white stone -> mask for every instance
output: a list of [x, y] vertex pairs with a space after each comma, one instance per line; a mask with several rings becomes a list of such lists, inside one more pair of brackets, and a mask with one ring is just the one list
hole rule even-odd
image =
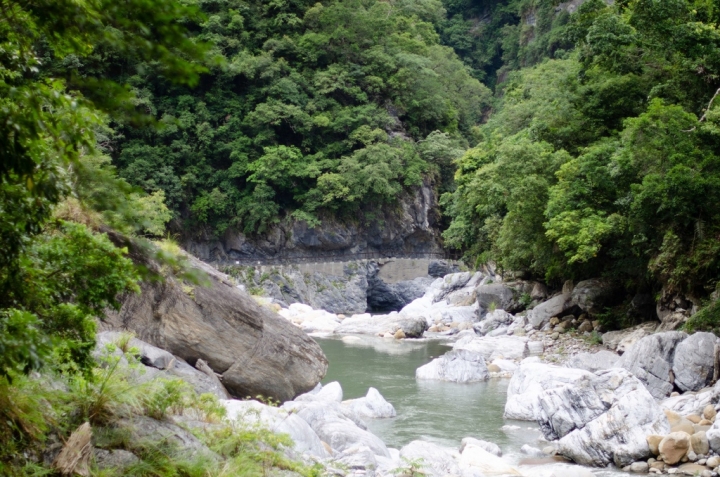
[[295, 450], [301, 453], [306, 453], [321, 458], [330, 457], [318, 436], [306, 421], [284, 409], [268, 406], [255, 401], [220, 400], [221, 404], [225, 407], [228, 419], [252, 425], [259, 425], [277, 433], [288, 434], [293, 441]]
[[463, 452], [466, 446], [471, 445], [477, 446], [498, 457], [502, 457], [502, 451], [499, 446], [494, 443], [469, 437], [467, 437], [462, 439], [461, 444], [459, 451], [461, 453]]
[[366, 396], [362, 398], [344, 401], [342, 405], [349, 408], [362, 417], [375, 419], [396, 417], [396, 412], [392, 404], [386, 401], [376, 388], [370, 387]]
[[411, 462], [419, 462], [423, 473], [429, 477], [443, 477], [447, 475], [451, 475], [456, 476], [460, 474], [458, 465], [456, 461], [459, 455], [457, 452], [452, 449], [440, 446], [436, 444], [420, 440], [415, 440], [403, 447], [400, 451], [400, 458]]
[[559, 438], [557, 452], [583, 465], [606, 466], [613, 463], [620, 468], [650, 456], [646, 435], [666, 435], [670, 430], [670, 425], [662, 410], [642, 383], [626, 370], [614, 368], [585, 376], [565, 385], [544, 391], [539, 397], [541, 412], [539, 422], [547, 440]]
[[506, 418], [533, 421], [538, 419], [541, 415], [540, 400], [540, 395], [544, 391], [575, 382], [581, 378], [592, 376], [589, 372], [577, 369], [565, 368], [524, 360], [514, 374], [508, 386], [507, 397], [504, 414]]
[[505, 461], [481, 447], [470, 444], [465, 446], [461, 455], [459, 462], [460, 468], [464, 476], [512, 476], [522, 476], [519, 470], [507, 463]]
[[448, 381], [460, 383], [483, 381], [488, 379], [489, 373], [483, 357], [480, 353], [463, 349], [460, 349], [451, 351], [416, 370], [416, 379], [422, 379]]
[[595, 353], [589, 353], [587, 352], [579, 353], [567, 360], [564, 364], [567, 367], [581, 369], [592, 372], [608, 369], [615, 367], [620, 358], [620, 356], [610, 351], [602, 350]]
[[455, 343], [452, 349], [463, 349], [475, 352], [480, 353], [486, 361], [491, 361], [498, 358], [509, 359], [521, 359], [528, 356], [527, 338], [514, 336], [498, 336], [494, 337], [481, 337], [475, 338], [468, 342], [462, 343]]

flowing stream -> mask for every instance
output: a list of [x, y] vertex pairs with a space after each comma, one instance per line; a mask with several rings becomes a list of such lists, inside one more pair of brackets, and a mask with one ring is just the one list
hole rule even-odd
[[[400, 448], [411, 441], [421, 439], [457, 449], [463, 437], [473, 437], [496, 443], [503, 451], [503, 458], [514, 465], [527, 457], [519, 452], [524, 443], [541, 449], [547, 444], [540, 441], [542, 434], [534, 422], [505, 420], [503, 414], [509, 379], [493, 379], [483, 383], [462, 384], [415, 379], [415, 369], [448, 351], [449, 347], [438, 341], [400, 341], [364, 336], [351, 336], [343, 338], [316, 338], [329, 360], [329, 369], [323, 383], [338, 381], [342, 386], [345, 399], [364, 397], [369, 387], [375, 387], [397, 410], [397, 418], [367, 421], [368, 427], [390, 447]], [[627, 474], [607, 469], [592, 469], [596, 476], [601, 477]]]

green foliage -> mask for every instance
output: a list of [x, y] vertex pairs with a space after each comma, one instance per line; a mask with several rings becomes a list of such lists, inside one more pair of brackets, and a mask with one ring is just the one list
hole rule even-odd
[[577, 51], [509, 75], [497, 99], [494, 115], [478, 131], [481, 142], [458, 161], [457, 190], [441, 200], [453, 220], [444, 237], [450, 245], [467, 250], [472, 258], [497, 261], [502, 267], [526, 271], [549, 280], [603, 276], [613, 278], [631, 290], [666, 289], [700, 297], [713, 290], [720, 277], [718, 227], [718, 214], [720, 175], [717, 104], [714, 100], [720, 66], [720, 38], [716, 31], [718, 15], [704, 4], [686, 1], [665, 3], [637, 1], [609, 6], [603, 1], [590, 1], [583, 4], [565, 27], [566, 36], [574, 42]]
[[708, 303], [699, 311], [688, 319], [684, 326], [685, 331], [689, 333], [700, 331], [706, 331], [715, 333], [716, 335], [720, 335], [720, 301], [715, 300]]
[[87, 369], [92, 361], [90, 353], [94, 345], [95, 317], [103, 314], [106, 308], [119, 306], [117, 298], [120, 293], [137, 289], [137, 274], [131, 261], [124, 256], [126, 251], [117, 248], [103, 235], [93, 233], [81, 224], [60, 222], [57, 228], [35, 238], [24, 253], [18, 258], [18, 266], [11, 271], [0, 269], [0, 283], [3, 287], [0, 302], [0, 353], [2, 364], [0, 372], [7, 376], [10, 371], [28, 371], [38, 368], [53, 355], [59, 360], [76, 365], [80, 369]]
[[452, 188], [453, 163], [488, 105], [489, 91], [474, 78], [449, 48], [442, 46], [431, 22], [443, 15], [439, 0], [392, 2], [375, 0], [275, 2], [216, 0], [199, 2], [208, 20], [193, 25], [198, 39], [215, 43], [215, 53], [225, 58], [225, 66], [213, 68], [197, 90], [178, 87], [155, 75], [153, 63], [132, 61], [118, 78], [132, 85], [144, 108], [155, 116], [162, 128], [134, 130], [119, 120], [113, 158], [123, 178], [149, 192], [163, 191], [170, 209], [190, 233], [209, 231], [220, 234], [229, 227], [259, 234], [288, 214], [317, 226], [322, 213], [352, 216], [360, 209], [373, 209], [395, 201], [399, 193], [431, 174], [447, 190]]

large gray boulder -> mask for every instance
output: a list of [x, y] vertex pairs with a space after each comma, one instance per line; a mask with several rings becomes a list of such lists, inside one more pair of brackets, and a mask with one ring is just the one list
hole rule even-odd
[[532, 325], [534, 329], [540, 329], [548, 323], [551, 318], [561, 315], [573, 307], [570, 294], [568, 293], [561, 293], [544, 302], [540, 303], [527, 313], [527, 317], [528, 323]]
[[688, 335], [682, 332], [670, 331], [647, 336], [639, 340], [626, 351], [618, 362], [618, 366], [626, 369], [632, 373], [646, 385], [652, 396], [659, 400], [668, 397], [672, 391], [674, 382], [672, 370], [676, 348]]
[[541, 397], [545, 391], [571, 384], [581, 379], [591, 379], [592, 373], [579, 369], [566, 368], [535, 362], [523, 362], [515, 372], [510, 381], [507, 391], [507, 400], [505, 406], [504, 418], [511, 419], [537, 421], [541, 416]]
[[670, 432], [670, 425], [663, 411], [642, 383], [625, 369], [611, 369], [586, 376], [565, 385], [544, 391], [539, 397], [541, 413], [538, 421], [546, 438], [553, 440], [558, 439], [557, 452], [581, 464], [602, 467], [612, 464], [622, 467], [651, 456], [646, 437], [650, 435], [664, 435]]
[[[99, 326], [104, 330], [131, 330], [141, 340], [167, 351], [191, 364], [202, 358], [215, 373], [221, 374], [223, 384], [232, 395], [241, 397], [261, 395], [284, 401], [311, 389], [322, 379], [327, 369], [327, 360], [318, 344], [290, 322], [268, 309], [259, 305], [246, 293], [236, 287], [228, 276], [188, 255], [187, 263], [197, 273], [205, 273], [207, 286], [189, 286], [173, 276], [166, 276], [164, 281], [146, 281], [141, 284], [141, 293], [122, 296], [122, 308], [118, 312], [110, 310]], [[152, 269], [158, 270], [158, 265], [149, 261], [132, 243], [124, 242], [130, 248], [133, 259]]]
[[573, 289], [571, 296], [571, 300], [572, 304], [578, 306], [581, 310], [591, 314], [601, 313], [603, 305], [607, 303], [613, 299], [616, 292], [616, 287], [610, 281], [599, 279], [590, 279], [579, 282]]
[[500, 283], [493, 283], [479, 286], [475, 289], [475, 296], [480, 309], [481, 316], [496, 309], [508, 311], [515, 311], [516, 305], [516, 291], [504, 284]]
[[672, 369], [675, 377], [675, 385], [683, 391], [698, 391], [711, 383], [714, 371], [714, 358], [716, 345], [720, 344], [720, 340], [713, 333], [699, 332], [688, 337], [679, 344], [675, 351]]
[[392, 313], [388, 315], [372, 315], [368, 314], [356, 315], [345, 319], [340, 326], [335, 329], [335, 333], [340, 334], [368, 334], [375, 335], [387, 332], [394, 333], [399, 330], [403, 331], [406, 337], [417, 338], [421, 337], [428, 326], [427, 320], [422, 316], [409, 316], [397, 313]]
[[421, 367], [416, 370], [416, 379], [438, 380], [462, 383], [482, 381], [489, 379], [489, 373], [484, 359], [482, 354], [477, 352], [461, 349], [451, 351], [440, 357]]

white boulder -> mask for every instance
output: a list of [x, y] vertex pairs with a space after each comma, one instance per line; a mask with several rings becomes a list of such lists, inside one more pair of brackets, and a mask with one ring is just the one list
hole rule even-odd
[[354, 412], [362, 417], [375, 419], [396, 417], [396, 412], [392, 404], [385, 400], [384, 398], [376, 388], [370, 387], [365, 397], [356, 399], [349, 400], [342, 402], [343, 407], [349, 408]]
[[254, 401], [220, 400], [221, 404], [225, 407], [228, 419], [251, 425], [258, 425], [274, 432], [288, 434], [293, 441], [295, 450], [301, 453], [306, 453], [321, 458], [329, 457], [329, 453], [323, 445], [319, 437], [306, 421], [284, 409], [273, 407]]
[[528, 340], [526, 337], [510, 336], [495, 336], [491, 337], [478, 337], [468, 341], [455, 343], [452, 349], [459, 350], [466, 350], [478, 353], [487, 361], [491, 361], [495, 359], [521, 359], [527, 357], [529, 353], [527, 344]]
[[579, 369], [566, 368], [529, 361], [523, 361], [511, 379], [508, 388], [504, 416], [509, 419], [527, 420], [531, 421], [539, 419], [541, 415], [540, 396], [545, 391], [572, 383], [582, 378], [589, 378], [593, 374]]
[[460, 349], [451, 351], [416, 370], [416, 379], [423, 379], [447, 381], [461, 383], [483, 381], [489, 379], [489, 373], [484, 358], [480, 353], [463, 349]]
[[499, 457], [489, 452], [483, 448], [472, 444], [469, 444], [464, 447], [459, 461], [459, 465], [463, 475], [467, 477], [504, 476], [521, 476], [523, 475], [514, 467], [507, 463]]
[[580, 464], [594, 466], [606, 466], [613, 463], [620, 468], [651, 456], [646, 437], [651, 434], [664, 435], [670, 432], [670, 425], [663, 411], [642, 383], [626, 370], [616, 368], [584, 376], [571, 383], [542, 392], [539, 397], [541, 413], [538, 421], [546, 439], [558, 439], [557, 452]]
[[421, 468], [425, 476], [432, 477], [444, 477], [448, 475], [456, 476], [460, 474], [460, 470], [456, 460], [459, 456], [457, 451], [430, 442], [419, 440], [415, 440], [403, 447], [400, 451], [400, 456], [406, 463], [417, 463]]

